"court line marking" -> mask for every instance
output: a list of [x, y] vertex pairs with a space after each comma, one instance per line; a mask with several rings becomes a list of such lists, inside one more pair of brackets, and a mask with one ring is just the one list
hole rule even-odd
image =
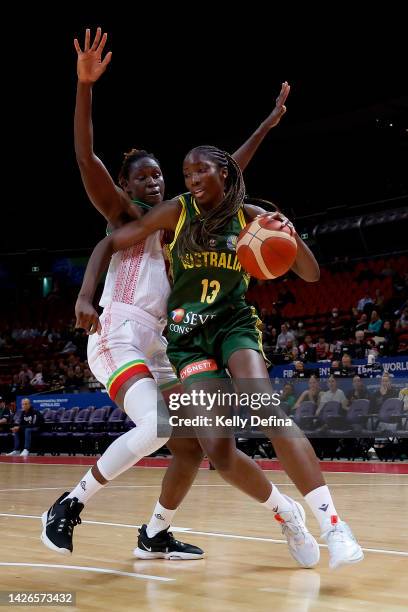
[[[408, 486], [408, 482], [406, 483], [329, 483], [329, 487], [343, 486], [368, 486], [372, 487], [393, 486], [399, 487], [400, 486]], [[46, 487], [24, 488], [8, 488], [0, 489], [0, 493], [5, 492], [43, 491], [44, 490], [63, 490], [63, 485], [58, 487]], [[160, 482], [159, 484], [149, 485], [111, 485], [104, 490], [109, 490], [115, 488], [125, 489], [152, 488], [157, 488], [162, 486]], [[233, 488], [230, 484], [193, 484], [192, 487], [210, 487]], [[293, 487], [297, 486], [292, 483], [274, 483], [280, 487], [287, 486]], [[68, 485], [64, 488], [68, 488], [73, 485]]]
[[[408, 476], [408, 473], [382, 472], [348, 471], [333, 471], [324, 469], [324, 465], [321, 464], [321, 471], [325, 474], [349, 474], [375, 476], [381, 475], [384, 476]], [[92, 467], [93, 464], [84, 464], [76, 463], [78, 464], [64, 463], [45, 463], [25, 462], [21, 461], [17, 462], [11, 461], [0, 461], [0, 465], [26, 465], [49, 466]], [[140, 466], [136, 465], [129, 468], [144, 469], [167, 469], [168, 466]], [[284, 472], [283, 468], [277, 470], [265, 469], [261, 467], [262, 471], [275, 473], [280, 472]], [[405, 461], [400, 463], [389, 464], [391, 465], [406, 465]], [[200, 467], [199, 470], [204, 470], [209, 471], [209, 467]], [[383, 465], [380, 462], [379, 465]]]
[[[232, 534], [219, 533], [200, 531], [196, 531], [189, 528], [171, 526], [172, 531], [213, 537], [253, 541], [258, 541], [282, 544], [287, 544], [286, 540], [259, 537], [255, 536], [247, 536]], [[119, 527], [134, 529], [139, 529], [142, 525], [135, 525], [107, 522], [83, 520], [82, 524], [88, 524]], [[400, 551], [384, 549], [364, 548], [361, 549], [366, 552], [373, 552], [377, 553], [408, 557], [408, 551]], [[40, 516], [32, 515], [25, 515], [4, 513], [0, 513], [0, 517], [28, 518], [31, 519], [40, 519]], [[317, 544], [322, 548], [327, 548], [327, 544]]]
[[57, 569], [57, 568], [91, 572], [124, 576], [141, 579], [160, 581], [166, 582], [175, 581], [175, 578], [170, 578], [151, 575], [148, 575], [122, 571], [109, 568], [105, 568], [82, 566], [58, 564], [27, 563], [14, 562], [0, 562], [0, 566], [28, 567], [49, 568]]

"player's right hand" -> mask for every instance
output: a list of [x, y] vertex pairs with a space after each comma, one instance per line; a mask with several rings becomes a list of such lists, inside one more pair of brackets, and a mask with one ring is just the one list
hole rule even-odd
[[98, 27], [93, 43], [90, 46], [90, 29], [86, 29], [85, 38], [84, 49], [83, 52], [79, 44], [78, 39], [74, 39], [74, 45], [77, 52], [77, 70], [78, 80], [83, 83], [91, 84], [97, 81], [103, 73], [111, 60], [112, 52], [108, 52], [102, 62], [102, 54], [107, 38], [107, 33], [102, 34], [101, 28]]
[[96, 331], [99, 335], [101, 333], [102, 329], [98, 314], [92, 304], [86, 299], [80, 296], [79, 296], [76, 303], [75, 307], [76, 321], [75, 327], [78, 328], [84, 329], [88, 335], [94, 334]]

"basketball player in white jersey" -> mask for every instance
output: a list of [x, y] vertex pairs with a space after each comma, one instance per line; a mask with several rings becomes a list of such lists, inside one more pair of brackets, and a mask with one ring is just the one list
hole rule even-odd
[[[70, 554], [73, 550], [73, 529], [81, 520], [79, 515], [85, 505], [95, 493], [142, 458], [167, 443], [174, 456], [162, 482], [162, 491], [149, 523], [141, 528], [135, 555], [141, 558], [197, 559], [203, 557], [203, 551], [197, 547], [177, 541], [168, 530], [174, 514], [190, 488], [202, 459], [202, 449], [196, 440], [157, 438], [157, 408], [162, 390], [170, 388], [178, 382], [166, 356], [166, 341], [162, 335], [166, 317], [166, 305], [169, 288], [162, 251], [160, 233], [156, 232], [145, 241], [113, 256], [105, 283], [100, 305], [104, 308], [99, 333], [89, 336], [88, 359], [91, 370], [107, 389], [110, 396], [134, 421], [137, 427], [122, 435], [111, 445], [71, 492], [64, 493], [43, 516], [42, 542], [57, 553]], [[104, 165], [93, 152], [92, 105], [92, 86], [104, 72], [111, 58], [111, 52], [101, 59], [107, 36], [98, 29], [94, 42], [90, 45], [90, 31], [86, 31], [84, 52], [76, 42], [78, 83], [75, 117], [75, 148], [83, 182], [90, 200], [113, 228], [119, 227], [163, 200], [164, 182], [158, 161], [149, 152], [133, 150], [126, 155], [119, 176], [120, 187], [116, 186]], [[273, 112], [234, 156], [241, 168], [245, 168], [268, 131], [277, 124], [286, 110], [284, 105], [290, 87], [284, 82]], [[293, 535], [298, 533], [298, 525], [294, 524], [291, 532], [289, 519], [286, 535], [295, 547]], [[93, 331], [90, 319], [86, 324], [87, 331]], [[76, 309], [81, 312], [81, 300], [79, 296]]]

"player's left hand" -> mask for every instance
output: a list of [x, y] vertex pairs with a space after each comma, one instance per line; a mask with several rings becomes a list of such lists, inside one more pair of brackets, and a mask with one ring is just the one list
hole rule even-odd
[[266, 212], [261, 215], [258, 215], [258, 217], [264, 217], [272, 220], [273, 219], [280, 221], [281, 223], [280, 230], [284, 227], [288, 227], [292, 232], [292, 233], [296, 233], [295, 227], [294, 226], [292, 222], [282, 213], [278, 211], [274, 212]]
[[286, 112], [286, 108], [285, 103], [290, 91], [290, 86], [286, 80], [282, 85], [280, 93], [276, 99], [276, 103], [274, 108], [271, 113], [263, 123], [270, 129], [277, 126], [283, 116]]

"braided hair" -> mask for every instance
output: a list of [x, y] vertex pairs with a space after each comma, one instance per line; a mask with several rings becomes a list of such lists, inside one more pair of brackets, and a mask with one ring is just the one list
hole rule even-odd
[[187, 156], [196, 152], [201, 153], [220, 168], [225, 168], [229, 171], [225, 181], [225, 191], [223, 199], [219, 205], [204, 212], [199, 216], [192, 218], [187, 217], [179, 236], [178, 245], [178, 255], [182, 257], [189, 253], [199, 252], [210, 248], [210, 240], [217, 237], [217, 230], [221, 229], [239, 210], [243, 205], [245, 193], [245, 186], [242, 173], [236, 161], [227, 153], [213, 146], [200, 146], [191, 150]]
[[133, 148], [128, 152], [124, 154], [122, 165], [119, 172], [118, 179], [118, 183], [123, 189], [125, 185], [129, 178], [129, 174], [132, 164], [142, 159], [148, 158], [154, 160], [160, 167], [160, 164], [156, 157], [153, 154], [146, 151]]

